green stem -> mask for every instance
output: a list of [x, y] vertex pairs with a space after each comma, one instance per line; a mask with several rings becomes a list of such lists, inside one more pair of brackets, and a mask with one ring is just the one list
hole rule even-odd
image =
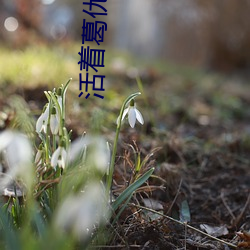
[[114, 144], [111, 161], [108, 175], [107, 180], [107, 192], [108, 194], [110, 190], [111, 191], [112, 184], [113, 180], [113, 176], [114, 170], [115, 160], [117, 149], [119, 135], [121, 126], [122, 118], [123, 113], [125, 109], [125, 106], [133, 99], [137, 96], [141, 94], [140, 92], [136, 92], [138, 93], [131, 94], [124, 102], [121, 108], [117, 124], [116, 133], [115, 137]]
[[53, 147], [53, 153], [56, 149], [56, 136], [54, 135], [52, 135], [52, 141], [53, 145], [52, 143]]
[[[46, 132], [47, 131], [45, 135], [46, 138], [45, 143], [45, 148], [46, 160], [46, 164], [50, 163], [49, 162], [49, 157], [51, 148], [50, 145], [50, 139], [49, 135], [50, 127], [50, 117], [52, 109], [52, 101], [51, 99], [47, 99], [49, 100], [49, 114], [47, 126]], [[45, 93], [46, 95], [46, 92]]]
[[56, 107], [58, 112], [60, 122], [58, 123], [60, 123], [59, 128], [59, 136], [62, 136], [63, 134], [63, 129], [62, 131], [63, 126], [63, 122], [62, 113], [60, 106], [55, 95], [50, 91], [48, 91], [48, 92]]
[[63, 88], [62, 93], [62, 127], [66, 126], [65, 125], [65, 98], [67, 89], [69, 84], [72, 79], [73, 78], [70, 78]]

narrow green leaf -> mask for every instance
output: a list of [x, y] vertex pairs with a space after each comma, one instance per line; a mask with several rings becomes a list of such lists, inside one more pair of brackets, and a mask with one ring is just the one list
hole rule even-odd
[[2, 230], [3, 235], [5, 240], [7, 250], [21, 250], [20, 242], [17, 234], [13, 227], [9, 222], [7, 213], [3, 212], [3, 211], [0, 207], [0, 226]]
[[142, 164], [141, 166], [141, 162], [140, 151], [137, 155], [136, 164], [135, 171], [138, 173], [140, 171]]
[[131, 198], [132, 198], [133, 193], [132, 192], [124, 203], [123, 205], [119, 210], [119, 211], [115, 217], [112, 223], [113, 226], [119, 218], [122, 212], [123, 212]]
[[63, 86], [62, 95], [65, 95], [69, 84], [71, 82], [72, 78], [70, 78], [67, 83]]
[[132, 193], [144, 183], [146, 182], [153, 172], [154, 170], [154, 168], [149, 169], [144, 175], [139, 178], [132, 184], [121, 193], [116, 200], [112, 203], [112, 207], [114, 211], [121, 205], [123, 201], [127, 199]]

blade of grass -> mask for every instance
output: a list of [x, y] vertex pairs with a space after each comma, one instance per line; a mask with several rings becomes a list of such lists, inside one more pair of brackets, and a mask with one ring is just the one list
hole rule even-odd
[[1, 231], [3, 231], [4, 236], [6, 245], [6, 249], [9, 250], [13, 250], [13, 249], [17, 250], [21, 250], [20, 243], [16, 233], [8, 221], [8, 217], [6, 213], [5, 214], [1, 208], [0, 209], [0, 227]]
[[144, 183], [146, 182], [153, 172], [154, 170], [154, 168], [152, 168], [149, 170], [143, 175], [139, 178], [132, 184], [121, 193], [116, 200], [112, 203], [112, 207], [115, 212], [117, 209], [122, 203], [125, 200], [138, 188]]
[[112, 223], [113, 226], [119, 218], [121, 214], [127, 206], [127, 205], [132, 197], [133, 195], [133, 193], [131, 193], [123, 205], [119, 210], [119, 211], [115, 217]]

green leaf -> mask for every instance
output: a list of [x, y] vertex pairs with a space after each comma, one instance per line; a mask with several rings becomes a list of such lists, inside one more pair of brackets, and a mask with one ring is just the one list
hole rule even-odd
[[154, 168], [152, 168], [149, 170], [143, 175], [139, 178], [132, 184], [121, 193], [116, 200], [112, 203], [112, 207], [114, 211], [121, 205], [123, 201], [127, 199], [130, 195], [144, 183], [145, 183], [154, 171]]
[[45, 229], [45, 224], [44, 220], [42, 216], [38, 211], [34, 211], [33, 218], [34, 223], [36, 227], [38, 234], [41, 238], [42, 235], [43, 237], [45, 232], [46, 227]]
[[2, 232], [5, 240], [7, 250], [21, 250], [20, 242], [17, 234], [13, 227], [9, 222], [7, 213], [5, 213], [0, 207], [0, 222], [1, 234]]
[[71, 82], [72, 78], [70, 78], [67, 83], [63, 86], [62, 93], [63, 97], [65, 95], [69, 84]]
[[126, 207], [131, 198], [132, 198], [133, 194], [132, 192], [124, 203], [122, 207], [121, 207], [119, 211], [115, 217], [112, 223], [113, 226], [119, 218], [122, 213]]
[[137, 154], [136, 165], [135, 170], [137, 174], [140, 170], [142, 165], [141, 166], [141, 161], [140, 152]]
[[190, 222], [191, 218], [189, 206], [187, 200], [183, 200], [181, 203], [181, 207], [179, 213], [180, 211], [180, 221], [183, 222]]

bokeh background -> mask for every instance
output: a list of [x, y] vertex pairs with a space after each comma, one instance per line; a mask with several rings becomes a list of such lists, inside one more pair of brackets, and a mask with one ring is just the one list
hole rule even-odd
[[[249, 16], [250, 4], [248, 0], [239, 1], [235, 0], [208, 1], [200, 0], [145, 0], [109, 0], [104, 5], [108, 11], [108, 16], [100, 16], [108, 25], [108, 30], [105, 36], [105, 44], [112, 48], [126, 50], [138, 57], [151, 60], [157, 58], [174, 62], [205, 67], [211, 69], [226, 71], [241, 70], [248, 70], [250, 58], [249, 46], [250, 36]], [[2, 43], [14, 49], [21, 48], [30, 44], [49, 43], [59, 44], [68, 40], [75, 40], [80, 41], [81, 37], [82, 18], [90, 19], [82, 11], [83, 6], [80, 1], [54, 0], [1, 0], [0, 19], [0, 38]]]
[[[79, 93], [79, 53], [82, 43], [81, 39], [83, 19], [93, 22], [93, 18], [82, 12], [83, 7], [82, 2], [62, 0], [0, 0], [0, 89], [0, 103], [2, 107], [14, 92], [20, 95], [30, 104], [34, 114], [38, 114], [46, 101], [43, 91], [59, 86], [72, 76], [72, 82], [69, 88], [69, 122], [80, 134], [93, 123], [92, 118], [86, 118], [83, 126], [79, 124], [79, 111], [82, 117], [95, 117], [96, 111], [103, 114], [103, 123], [107, 128], [112, 121], [117, 119], [110, 114], [118, 111], [123, 99], [133, 92], [142, 91], [144, 96], [141, 102], [146, 111], [146, 120], [158, 128], [167, 130], [175, 128], [184, 122], [189, 123], [194, 120], [198, 125], [229, 124], [233, 128], [234, 121], [249, 120], [249, 106], [250, 29], [249, 22], [250, 0], [212, 0], [208, 1], [200, 0], [109, 0], [102, 4], [108, 11], [108, 16], [96, 16], [99, 20], [107, 23], [107, 30], [104, 35], [104, 42], [98, 47], [105, 50], [105, 67], [98, 71], [105, 76], [105, 100], [98, 100], [93, 98], [87, 102], [82, 98], [76, 98]], [[136, 76], [142, 80], [142, 86], [136, 85]], [[96, 47], [96, 43], [90, 43], [89, 46]]]

